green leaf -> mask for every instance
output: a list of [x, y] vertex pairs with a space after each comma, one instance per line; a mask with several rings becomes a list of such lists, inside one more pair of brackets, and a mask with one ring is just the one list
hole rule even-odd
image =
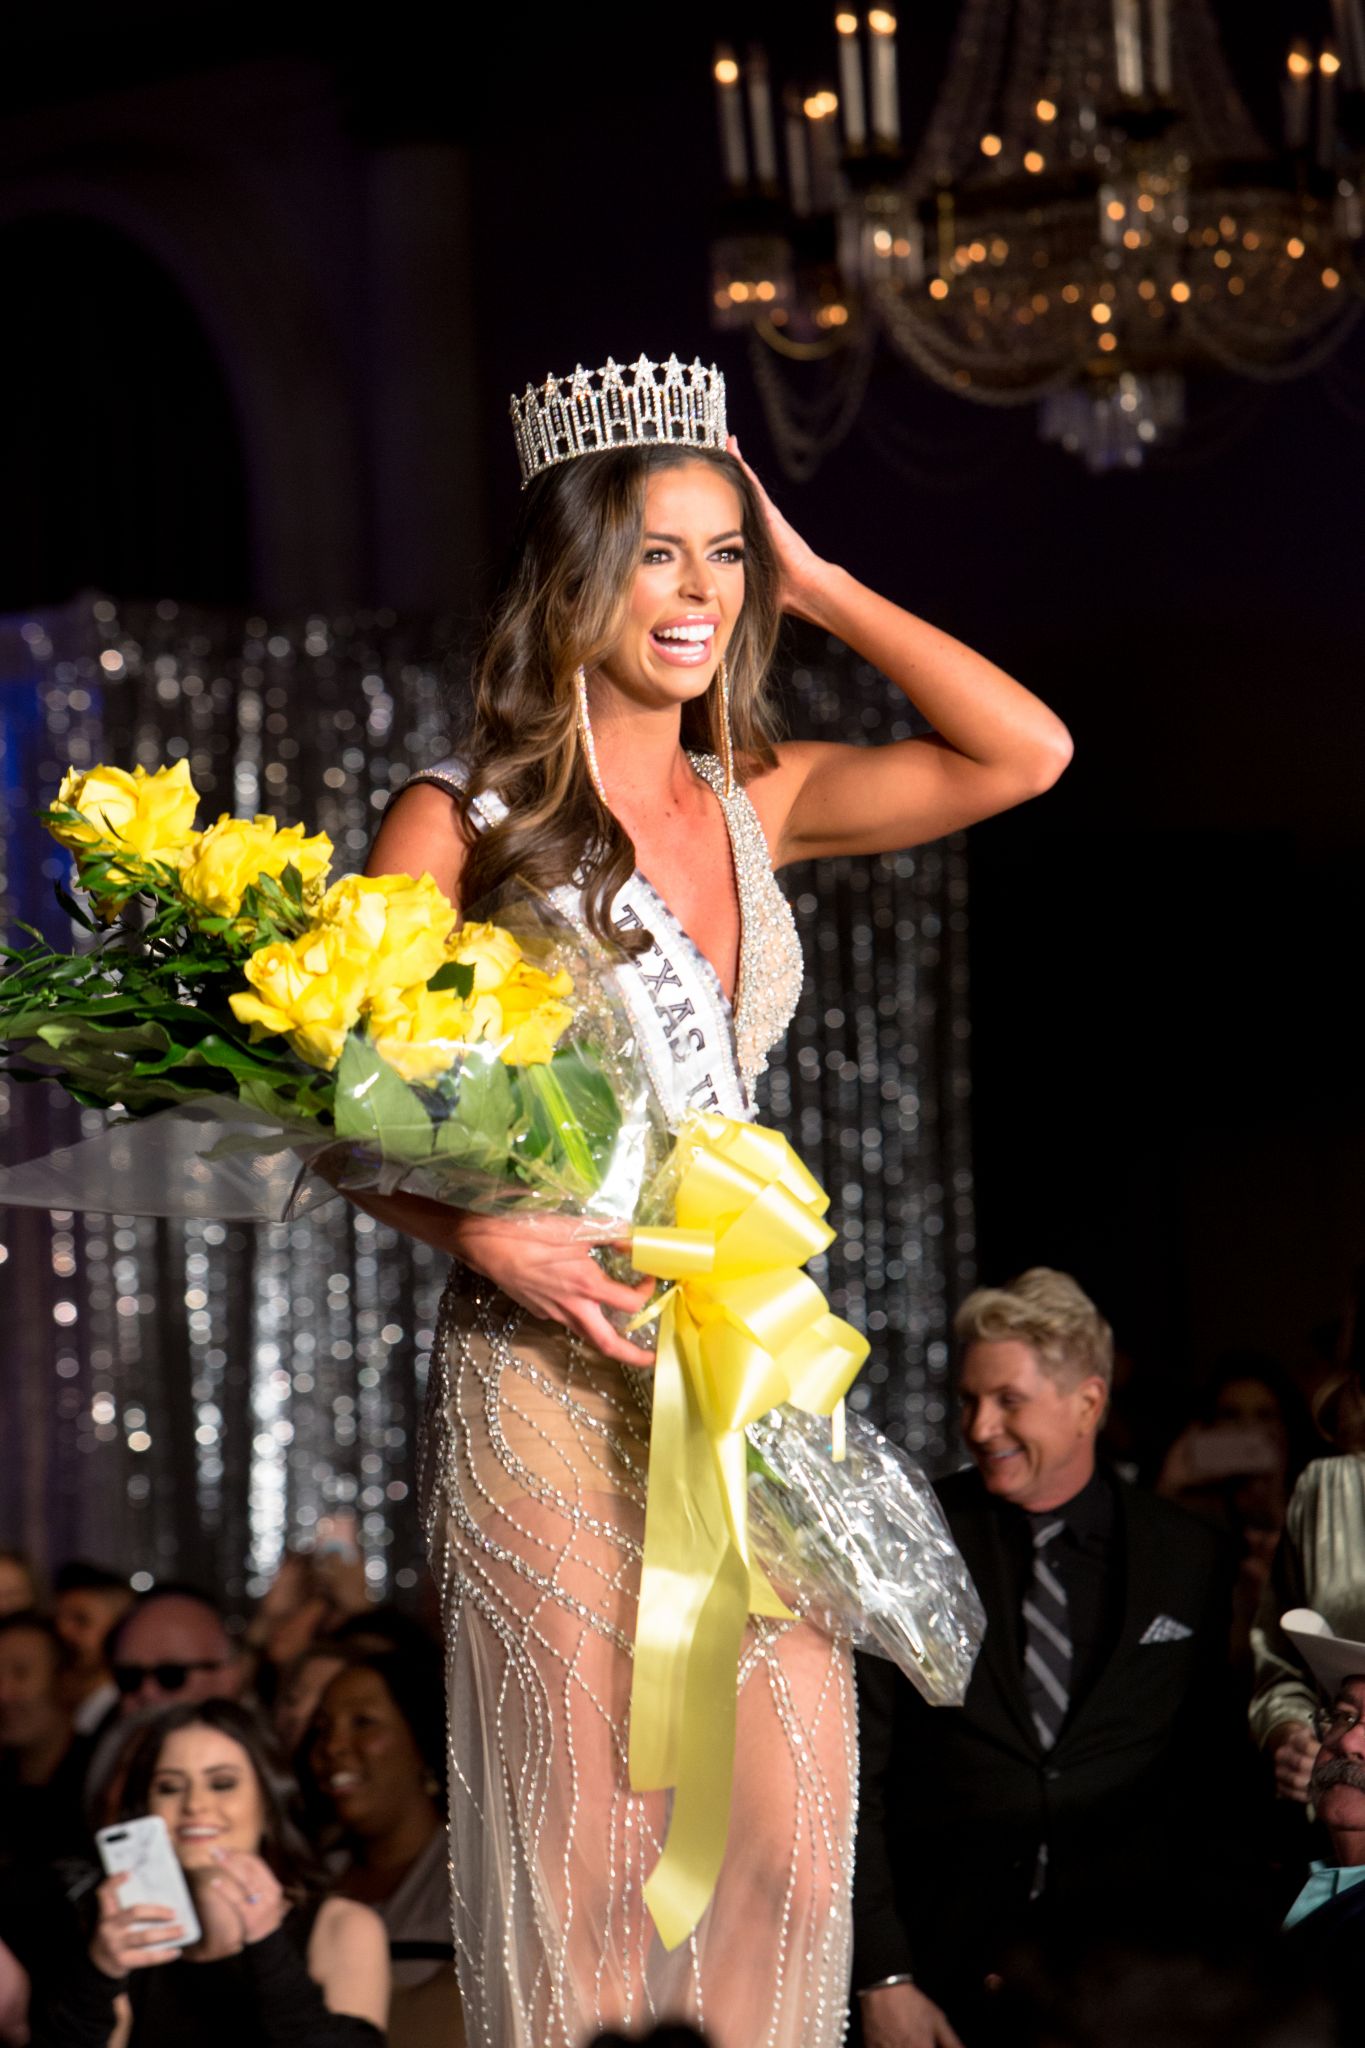
[[301, 874], [292, 862], [286, 865], [280, 877], [280, 882], [284, 892], [295, 905], [302, 909], [303, 903], [303, 886]]
[[54, 893], [59, 906], [70, 919], [89, 932], [97, 932], [99, 928], [84, 908], [63, 883], [57, 881], [54, 885]]
[[336, 1072], [334, 1115], [338, 1137], [358, 1139], [377, 1145], [386, 1159], [413, 1164], [430, 1158], [433, 1148], [432, 1122], [416, 1092], [380, 1057], [369, 1040], [353, 1030], [348, 1036]]
[[88, 1020], [80, 1018], [56, 1018], [39, 1026], [33, 1035], [59, 1054], [75, 1058], [94, 1059], [105, 1065], [129, 1054], [162, 1053], [166, 1051], [170, 1041], [164, 1029], [154, 1022], [123, 1028], [92, 1027]]
[[511, 1179], [515, 1169], [514, 1150], [527, 1132], [526, 1120], [518, 1115], [516, 1092], [509, 1071], [496, 1056], [473, 1054], [460, 1069], [453, 1103], [447, 1116], [436, 1125], [435, 1149], [439, 1158], [502, 1178]]
[[474, 967], [469, 964], [452, 961], [444, 964], [434, 972], [425, 985], [429, 992], [442, 992], [452, 989], [463, 1000], [472, 993], [475, 973]]

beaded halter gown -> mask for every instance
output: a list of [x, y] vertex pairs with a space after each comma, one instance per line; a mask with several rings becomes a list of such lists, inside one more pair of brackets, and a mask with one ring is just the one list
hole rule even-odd
[[[668, 1795], [632, 1793], [627, 1772], [628, 1696], [642, 1544], [649, 1429], [649, 1377], [618, 1366], [555, 1324], [531, 1317], [480, 1277], [456, 1266], [443, 1301], [431, 1366], [423, 1501], [434, 1569], [442, 1591], [447, 1636], [453, 1929], [468, 2038], [478, 2048], [578, 2048], [604, 2027], [637, 2029], [682, 2016], [705, 2028], [716, 2048], [830, 2048], [842, 2039], [847, 1988], [856, 1737], [849, 1653], [808, 1624], [751, 1619], [741, 1660], [733, 1804], [726, 1856], [715, 1894], [692, 1937], [670, 1954], [656, 1937], [641, 1891], [665, 1840]], [[697, 1019], [723, 1042], [736, 1107], [747, 1114], [752, 1083], [790, 1020], [801, 985], [801, 949], [751, 802], [740, 789], [727, 798], [719, 762], [693, 756], [694, 769], [716, 790], [728, 828], [741, 909], [740, 970], [733, 1015], [715, 974], [641, 875], [630, 886], [644, 905], [657, 948], [616, 970], [628, 997], [631, 975], [661, 980], [657, 947], [682, 968]], [[687, 1103], [668, 1099], [669, 1073], [650, 1067], [672, 1123]], [[457, 763], [424, 778], [457, 788]]]

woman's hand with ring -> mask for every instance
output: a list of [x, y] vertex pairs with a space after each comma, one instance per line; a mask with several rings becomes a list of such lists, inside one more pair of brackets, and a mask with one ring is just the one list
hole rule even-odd
[[215, 1908], [225, 1909], [233, 1918], [238, 1944], [244, 1947], [267, 1937], [281, 1925], [289, 1909], [289, 1903], [274, 1873], [260, 1857], [242, 1851], [214, 1851], [215, 1870], [208, 1876], [206, 1887]]

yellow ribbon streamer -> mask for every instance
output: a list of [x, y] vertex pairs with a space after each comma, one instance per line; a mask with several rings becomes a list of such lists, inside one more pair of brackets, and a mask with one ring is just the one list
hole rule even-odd
[[675, 1948], [692, 1932], [711, 1897], [722, 1864], [729, 1824], [739, 1657], [748, 1612], [790, 1619], [789, 1612], [749, 1552], [745, 1428], [780, 1403], [834, 1417], [836, 1455], [842, 1440], [842, 1400], [870, 1348], [860, 1333], [831, 1313], [821, 1289], [799, 1268], [835, 1236], [823, 1219], [829, 1198], [779, 1132], [705, 1113], [688, 1120], [677, 1141], [675, 1225], [634, 1231], [631, 1256], [637, 1269], [675, 1283], [647, 1314], [659, 1318], [642, 1574], [631, 1696], [629, 1760], [631, 1786], [638, 1791], [673, 1789], [672, 1809], [664, 1851], [644, 1887], [645, 1901], [666, 1948]]

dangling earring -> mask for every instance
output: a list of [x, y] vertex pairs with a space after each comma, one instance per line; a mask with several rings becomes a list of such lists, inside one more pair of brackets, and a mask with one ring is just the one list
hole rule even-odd
[[725, 781], [724, 795], [728, 798], [734, 794], [734, 761], [730, 706], [729, 675], [727, 662], [723, 656], [719, 666], [721, 741], [721, 757]]
[[580, 665], [575, 672], [576, 716], [578, 734], [592, 786], [604, 808], [609, 808], [599, 766], [589, 714], [586, 676], [584, 667]]

